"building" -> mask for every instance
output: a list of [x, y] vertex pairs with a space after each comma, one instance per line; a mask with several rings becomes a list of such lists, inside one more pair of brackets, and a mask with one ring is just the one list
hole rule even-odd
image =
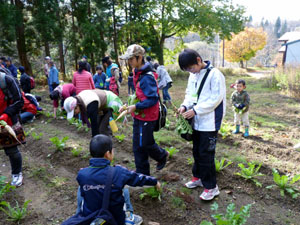
[[282, 43], [282, 47], [279, 50], [280, 53], [282, 53], [282, 65], [300, 65], [300, 32], [287, 32], [278, 39], [278, 41]]

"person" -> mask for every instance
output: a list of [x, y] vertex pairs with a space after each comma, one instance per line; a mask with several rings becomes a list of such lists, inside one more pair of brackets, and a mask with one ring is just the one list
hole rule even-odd
[[146, 59], [146, 64], [150, 64], [149, 65], [153, 71], [155, 69], [153, 63], [152, 64], [152, 60], [151, 56], [147, 56]]
[[[133, 68], [135, 68], [133, 78], [136, 91], [136, 97], [139, 102], [133, 105], [129, 105], [127, 109], [128, 113], [130, 113], [134, 119], [133, 130], [133, 150], [135, 159], [136, 171], [137, 173], [141, 173], [146, 175], [150, 175], [150, 167], [148, 159], [149, 156], [154, 159], [157, 163], [156, 169], [159, 170], [163, 169], [166, 164], [169, 153], [156, 144], [153, 135], [155, 124], [158, 119], [159, 109], [159, 92], [157, 82], [157, 75], [151, 68], [149, 64], [145, 64], [144, 56], [145, 52], [144, 48], [137, 44], [133, 44], [128, 47], [126, 52], [120, 59], [128, 60], [129, 65]], [[124, 110], [123, 106], [120, 111]]]
[[87, 71], [86, 66], [86, 62], [80, 61], [78, 71], [73, 74], [73, 78], [72, 82], [73, 84], [76, 88], [76, 94], [78, 95], [81, 91], [95, 89], [95, 88], [91, 73]]
[[106, 76], [104, 72], [103, 73], [103, 69], [102, 66], [98, 66], [96, 67], [96, 71], [97, 73], [93, 76], [93, 80], [94, 82], [95, 88], [101, 89], [105, 89], [105, 84]]
[[172, 87], [172, 82], [173, 82], [169, 74], [163, 65], [159, 65], [158, 63], [155, 63], [154, 66], [158, 75], [158, 80], [159, 78], [158, 85], [159, 89], [162, 89], [163, 93], [163, 103], [166, 104], [170, 105], [171, 99], [171, 97], [169, 93], [168, 94], [168, 89]]
[[236, 90], [232, 93], [231, 98], [231, 102], [233, 107], [234, 113], [234, 121], [236, 128], [234, 132], [233, 130], [233, 134], [238, 134], [240, 131], [240, 127], [241, 121], [242, 119], [242, 122], [245, 127], [245, 132], [242, 136], [247, 137], [249, 136], [249, 115], [248, 110], [249, 112], [250, 97], [248, 93], [244, 89], [246, 88], [246, 84], [245, 80], [239, 79], [241, 80], [237, 80], [235, 84]]
[[18, 75], [17, 71], [17, 67], [13, 64], [12, 65], [12, 61], [10, 57], [8, 57], [5, 62], [6, 62], [6, 66], [8, 70], [9, 69], [13, 77], [14, 76], [16, 79], [17, 77], [17, 73]]
[[[6, 87], [0, 86], [0, 121], [5, 121], [8, 125], [12, 126], [18, 122], [18, 115], [22, 108], [24, 103], [21, 92], [18, 85], [16, 80], [12, 76], [1, 73], [0, 76], [2, 76], [1, 80], [1, 84], [3, 84], [3, 80], [5, 81]], [[10, 160], [12, 177], [11, 185], [16, 186], [21, 186], [23, 181], [22, 168], [22, 156], [17, 146], [11, 147], [5, 147], [4, 150], [6, 155], [8, 156]]]
[[51, 92], [51, 86], [49, 82], [49, 74], [50, 68], [49, 64], [51, 60], [52, 59], [48, 56], [45, 57], [44, 72], [45, 76], [46, 76], [49, 89], [50, 94]]
[[6, 68], [6, 62], [5, 64], [6, 58], [7, 57], [1, 56], [0, 59], [0, 65], [2, 68]]
[[135, 93], [135, 89], [133, 81], [133, 72], [130, 72], [128, 78], [128, 95], [130, 95], [130, 93], [134, 94]]
[[[90, 166], [79, 171], [77, 176], [77, 180], [80, 187], [79, 196], [84, 199], [81, 202], [80, 209], [83, 215], [86, 216], [100, 209], [103, 196], [104, 191], [103, 188], [94, 188], [105, 185], [109, 170], [111, 166], [110, 164], [114, 157], [114, 151], [111, 138], [105, 135], [100, 134], [93, 137], [90, 143], [90, 153], [92, 157], [90, 160]], [[134, 186], [142, 186], [146, 185], [153, 186], [158, 190], [160, 190], [161, 186], [159, 182], [153, 177], [147, 176], [128, 170], [121, 166], [114, 166], [115, 173], [112, 179], [112, 187], [110, 197], [109, 205], [108, 209], [116, 221], [118, 225], [131, 224], [141, 224], [143, 221], [141, 217], [136, 215], [132, 216], [133, 210], [131, 207], [129, 214], [132, 215], [127, 217], [123, 209], [124, 203], [123, 189], [125, 185]], [[129, 193], [127, 192], [125, 197], [129, 198]]]
[[[184, 49], [180, 54], [178, 59], [181, 70], [190, 72], [185, 98], [178, 111], [185, 119], [193, 119], [193, 135], [192, 133], [194, 163], [192, 171], [193, 175], [193, 179], [184, 185], [188, 188], [194, 188], [198, 186], [204, 186], [204, 190], [200, 196], [201, 200], [211, 200], [220, 193], [216, 182], [215, 157], [215, 151], [217, 139], [217, 133], [220, 128], [222, 120], [225, 115], [226, 105], [226, 94], [225, 79], [223, 75], [218, 69], [214, 68], [209, 61], [203, 61], [199, 53], [191, 49]], [[198, 93], [200, 86], [206, 74], [207, 78], [204, 82], [202, 92]]]
[[106, 68], [106, 74], [107, 76], [105, 86], [106, 84], [107, 90], [113, 91], [116, 95], [119, 95], [119, 90], [120, 86], [119, 79], [119, 68], [117, 64], [113, 63], [112, 62], [110, 58], [110, 57], [107, 56], [102, 59], [102, 63]]
[[23, 105], [20, 116], [21, 122], [23, 124], [29, 121], [33, 121], [34, 118], [37, 113], [37, 106], [34, 104], [27, 98], [25, 93], [23, 92], [22, 91], [22, 96], [24, 101], [24, 105]]
[[28, 93], [30, 93], [31, 89], [31, 83], [29, 75], [28, 76], [25, 72], [25, 68], [22, 66], [21, 65], [18, 69], [21, 74], [20, 80], [20, 84], [23, 91], [23, 92]]
[[55, 66], [53, 61], [50, 61], [49, 66], [50, 66], [49, 75], [50, 94], [59, 84], [59, 74], [57, 69], [56, 66]]
[[76, 90], [75, 86], [71, 83], [67, 84], [65, 84], [57, 86], [50, 94], [50, 99], [53, 100], [53, 106], [54, 114], [54, 118], [56, 118], [57, 113], [57, 109], [59, 105], [59, 100], [61, 100], [61, 106], [63, 110], [64, 100], [71, 96], [75, 96], [76, 94]]
[[86, 71], [91, 72], [91, 67], [89, 63], [87, 62], [87, 58], [88, 59], [86, 55], [84, 55], [81, 60], [82, 62], [86, 62]]
[[64, 108], [67, 112], [67, 119], [71, 119], [74, 115], [81, 114], [83, 122], [87, 122], [89, 118], [91, 122], [92, 135], [93, 137], [98, 134], [105, 134], [110, 136], [113, 133], [109, 127], [109, 120], [112, 118], [116, 118], [119, 113], [118, 111], [123, 104], [119, 97], [113, 93], [109, 91], [97, 89], [92, 90], [84, 90], [74, 97], [69, 97], [65, 100], [64, 104]]

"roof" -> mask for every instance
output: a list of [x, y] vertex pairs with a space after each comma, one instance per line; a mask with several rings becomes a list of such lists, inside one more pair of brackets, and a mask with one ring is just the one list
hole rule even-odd
[[292, 41], [290, 41], [283, 45], [288, 45], [296, 43], [300, 41], [300, 39]]
[[281, 36], [278, 40], [280, 42], [289, 42], [297, 40], [300, 40], [300, 32], [287, 32]]

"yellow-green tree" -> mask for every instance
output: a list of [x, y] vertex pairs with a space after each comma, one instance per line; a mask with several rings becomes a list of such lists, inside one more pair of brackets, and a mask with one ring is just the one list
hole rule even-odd
[[[242, 32], [233, 35], [231, 40], [225, 40], [225, 51], [224, 56], [227, 61], [232, 62], [239, 62], [241, 67], [244, 68], [244, 61], [247, 61], [253, 57], [254, 57], [257, 51], [263, 49], [266, 44], [267, 36], [266, 32], [264, 32], [262, 28], [258, 29], [246, 27]], [[222, 43], [220, 49], [222, 53], [223, 50], [223, 43]]]

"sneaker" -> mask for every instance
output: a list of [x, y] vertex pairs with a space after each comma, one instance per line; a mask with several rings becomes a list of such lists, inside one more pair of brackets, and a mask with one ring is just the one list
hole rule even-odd
[[211, 189], [205, 189], [200, 196], [200, 199], [205, 200], [212, 200], [212, 199], [220, 194], [218, 187], [217, 185], [215, 188]]
[[22, 173], [21, 171], [19, 174], [12, 174], [12, 180], [11, 185], [14, 186], [18, 187], [22, 185], [23, 178]]
[[199, 186], [199, 187], [203, 187], [203, 186], [202, 182], [200, 178], [193, 177], [192, 180], [186, 183], [185, 182], [185, 187], [190, 188], [190, 189], [195, 188]]
[[143, 223], [143, 220], [141, 216], [134, 214], [133, 213], [128, 211], [127, 213], [126, 211], [125, 225], [139, 225]]
[[164, 168], [169, 157], [169, 152], [166, 151], [166, 153], [167, 153], [165, 157], [162, 161], [157, 163], [156, 169], [159, 170], [163, 169]]

